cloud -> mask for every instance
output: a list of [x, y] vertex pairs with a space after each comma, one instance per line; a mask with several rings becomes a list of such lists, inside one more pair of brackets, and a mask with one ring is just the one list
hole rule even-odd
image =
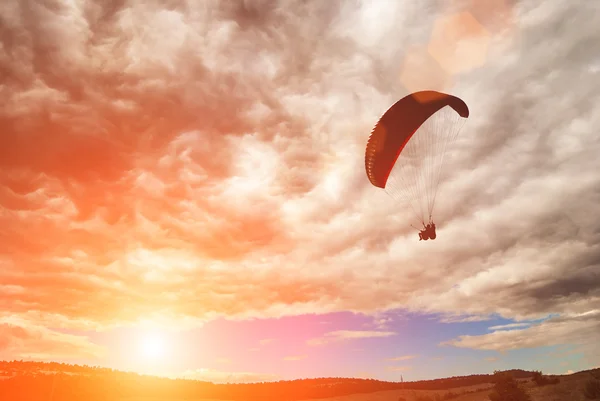
[[413, 370], [411, 366], [389, 366], [386, 368], [388, 371], [401, 372]]
[[354, 374], [353, 376], [357, 378], [368, 379], [375, 379], [376, 375], [375, 376], [374, 372], [364, 371], [359, 371], [361, 372], [356, 372], [355, 376]]
[[494, 331], [503, 330], [515, 329], [518, 328], [518, 329], [530, 326], [530, 323], [510, 323], [512, 324], [499, 325], [488, 327], [488, 330]]
[[390, 317], [378, 317], [380, 318], [375, 318], [372, 324], [377, 330], [386, 330], [393, 321], [394, 320]]
[[370, 338], [377, 338], [393, 336], [398, 333], [386, 331], [370, 331], [348, 330], [338, 330], [340, 331], [327, 332], [321, 337], [307, 340], [307, 344], [312, 346], [323, 345], [336, 342], [351, 340]]
[[495, 362], [499, 360], [497, 357], [488, 357], [484, 359], [487, 361], [490, 362]]
[[597, 341], [600, 328], [600, 313], [596, 311], [591, 313], [569, 316], [551, 318], [523, 329], [509, 330], [500, 330], [481, 335], [464, 335], [441, 344], [464, 348], [484, 350], [491, 350], [503, 352], [518, 349], [570, 344], [580, 345], [582, 350], [590, 360], [598, 360], [600, 354], [594, 345]]
[[417, 355], [405, 355], [407, 356], [402, 356], [390, 358], [385, 359], [388, 361], [399, 361], [410, 360], [415, 358], [419, 356]]
[[467, 316], [451, 314], [446, 314], [441, 316], [432, 318], [438, 320], [443, 323], [466, 323], [484, 321], [489, 320], [493, 317], [487, 315], [483, 315]]
[[294, 356], [288, 356], [283, 358], [284, 361], [297, 361], [302, 360], [307, 358], [307, 355], [298, 355]]
[[257, 347], [253, 347], [248, 349], [249, 352], [257, 352], [261, 350], [262, 348], [263, 347], [269, 344], [272, 344], [276, 339], [271, 338], [267, 338], [259, 341], [259, 346]]
[[106, 349], [89, 341], [88, 337], [60, 333], [41, 326], [34, 326], [16, 319], [0, 319], [0, 358], [5, 359], [13, 358], [43, 360], [53, 360], [57, 358], [70, 359], [77, 359], [88, 358], [96, 361], [104, 355]]
[[[53, 320], [73, 329], [108, 328], [151, 317], [198, 323], [219, 317], [248, 318], [348, 311], [376, 314], [399, 308], [436, 314], [448, 322], [475, 321], [497, 316], [521, 321], [554, 315], [579, 316], [600, 309], [600, 224], [591, 217], [600, 214], [599, 115], [596, 110], [599, 47], [594, 2], [521, 2], [504, 14], [465, 4], [442, 8], [428, 2], [376, 3], [305, 2], [205, 3], [90, 2], [47, 4], [9, 0], [1, 6], [3, 48], [0, 57], [0, 244], [0, 317], [19, 316], [35, 327]], [[431, 71], [431, 82], [466, 100], [472, 112], [448, 160], [436, 200], [437, 241], [420, 242], [409, 224], [412, 214], [366, 181], [363, 149], [374, 122], [392, 103], [412, 90], [401, 79], [416, 71]], [[427, 54], [434, 27], [468, 10], [489, 33], [485, 54], [484, 64], [455, 76]], [[589, 340], [598, 321], [573, 319], [573, 329], [555, 319], [523, 330], [500, 331], [452, 340], [455, 346], [495, 349]], [[318, 343], [360, 338], [337, 333], [313, 340]]]
[[207, 381], [220, 384], [225, 383], [244, 383], [267, 382], [280, 380], [279, 376], [271, 374], [265, 374], [246, 372], [228, 372], [209, 369], [198, 369], [194, 370], [188, 370], [173, 377], [178, 378], [194, 380]]

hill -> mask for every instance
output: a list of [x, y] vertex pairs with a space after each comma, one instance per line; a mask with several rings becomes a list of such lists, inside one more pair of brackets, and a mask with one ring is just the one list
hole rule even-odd
[[[231, 401], [254, 400], [264, 400], [293, 401], [327, 399], [331, 401], [393, 400], [398, 401], [401, 397], [408, 401], [423, 399], [455, 399], [459, 401], [466, 401], [487, 399], [486, 394], [492, 386], [492, 375], [474, 375], [413, 382], [388, 382], [369, 379], [325, 378], [245, 384], [220, 384], [191, 380], [162, 378], [118, 371], [106, 368], [52, 363], [14, 361], [0, 363], [0, 395], [0, 399], [70, 401], [79, 399], [92, 401], [99, 400], [142, 401], [159, 400], [227, 400]], [[556, 393], [564, 393], [583, 386], [577, 375], [586, 376], [585, 372], [565, 377], [558, 385]], [[533, 393], [544, 393], [531, 382], [534, 372], [511, 370], [512, 376], [524, 382]]]

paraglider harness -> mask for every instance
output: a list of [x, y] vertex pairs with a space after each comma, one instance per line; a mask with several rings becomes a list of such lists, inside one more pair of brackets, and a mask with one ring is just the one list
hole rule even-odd
[[423, 222], [422, 221], [423, 226], [423, 230], [419, 230], [419, 241], [431, 239], [432, 240], [436, 239], [436, 230], [435, 232], [436, 227], [434, 222], [433, 222], [431, 218], [430, 218], [429, 222], [427, 225]]

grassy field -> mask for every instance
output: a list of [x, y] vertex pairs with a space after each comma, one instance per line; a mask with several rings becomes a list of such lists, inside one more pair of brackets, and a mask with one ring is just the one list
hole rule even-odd
[[[430, 391], [426, 390], [395, 390], [335, 397], [303, 400], [301, 401], [438, 401], [444, 401], [449, 392], [458, 396], [446, 399], [450, 401], [489, 401], [488, 396], [492, 388], [492, 383], [485, 385], [463, 387], [447, 390]], [[520, 381], [531, 397], [531, 401], [586, 401], [582, 391], [586, 381], [592, 376], [588, 373], [584, 372], [560, 377], [561, 381], [557, 384], [543, 386], [539, 387], [529, 379]], [[150, 401], [150, 399], [133, 398], [119, 399], [119, 401]], [[199, 399], [195, 401], [225, 401], [227, 400]], [[184, 401], [176, 399], [164, 401]]]
[[443, 400], [443, 397], [450, 393], [459, 395], [448, 400], [465, 401], [473, 401], [488, 400], [487, 395], [492, 387], [492, 384], [485, 385], [462, 387], [449, 390], [396, 390], [376, 392], [374, 393], [362, 394], [309, 400], [312, 401], [396, 401], [402, 400], [409, 401], [435, 401], [438, 399]]
[[[449, 390], [432, 391], [420, 390], [400, 390], [384, 391], [366, 394], [359, 394], [328, 398], [308, 400], [302, 401], [432, 401], [443, 400], [448, 393], [461, 394], [456, 397], [448, 399], [448, 401], [489, 401], [488, 395], [492, 388], [492, 383], [485, 385], [458, 388]], [[532, 401], [588, 401], [583, 394], [583, 389], [587, 380], [593, 377], [587, 372], [576, 373], [576, 374], [560, 376], [560, 382], [557, 384], [538, 386], [529, 379], [520, 380], [521, 385], [525, 388], [530, 396]]]
[[560, 383], [553, 385], [538, 387], [531, 383], [527, 384], [528, 393], [531, 395], [532, 401], [587, 401], [583, 394], [583, 389], [587, 380], [593, 377], [587, 372], [582, 372], [571, 375], [560, 376]]

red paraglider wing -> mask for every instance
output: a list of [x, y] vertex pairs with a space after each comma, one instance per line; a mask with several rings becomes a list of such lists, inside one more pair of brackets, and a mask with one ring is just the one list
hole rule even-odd
[[396, 161], [406, 144], [422, 124], [431, 116], [445, 106], [449, 106], [457, 112], [461, 117], [465, 118], [469, 117], [469, 110], [464, 101], [457, 97], [436, 91], [423, 91], [413, 93], [399, 100], [384, 113], [373, 129], [367, 143], [365, 158], [365, 166], [367, 175], [371, 183], [377, 187], [384, 188], [390, 173]]

